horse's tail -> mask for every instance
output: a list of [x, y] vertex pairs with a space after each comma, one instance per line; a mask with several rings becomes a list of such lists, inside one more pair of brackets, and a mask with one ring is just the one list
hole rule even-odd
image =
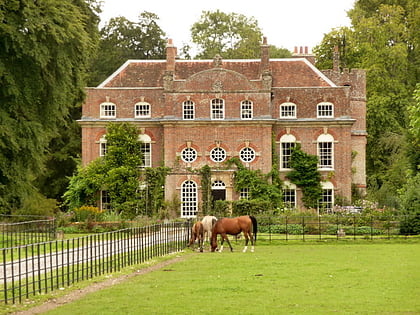
[[257, 238], [257, 219], [253, 216], [251, 215], [249, 216], [252, 222], [253, 228], [253, 232], [255, 242]]

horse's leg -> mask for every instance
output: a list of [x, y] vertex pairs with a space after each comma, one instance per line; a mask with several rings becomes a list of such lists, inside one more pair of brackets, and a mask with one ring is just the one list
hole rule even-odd
[[250, 232], [251, 246], [251, 252], [254, 252], [254, 246], [255, 242], [254, 240], [254, 236], [252, 232]]
[[243, 250], [244, 253], [247, 251], [249, 239], [249, 235], [247, 231], [246, 233], [244, 230], [245, 244], [245, 246]]
[[232, 248], [231, 244], [227, 235], [225, 235], [226, 240], [230, 248], [231, 252], [233, 252], [233, 248]]

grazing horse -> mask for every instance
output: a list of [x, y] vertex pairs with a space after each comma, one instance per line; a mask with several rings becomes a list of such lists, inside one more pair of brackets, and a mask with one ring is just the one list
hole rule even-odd
[[209, 243], [211, 239], [211, 237], [213, 227], [217, 220], [218, 219], [214, 216], [212, 216], [206, 215], [202, 220], [203, 225], [204, 229], [204, 240], [207, 240]]
[[204, 229], [203, 225], [201, 221], [198, 221], [193, 225], [192, 230], [191, 238], [189, 243], [188, 246], [189, 248], [192, 244], [194, 250], [194, 244], [197, 239], [200, 252], [203, 252], [203, 247], [204, 233]]
[[215, 224], [212, 231], [211, 244], [211, 251], [214, 252], [217, 247], [217, 235], [220, 234], [222, 238], [221, 241], [221, 246], [219, 252], [223, 252], [223, 244], [225, 239], [229, 245], [231, 252], [233, 249], [227, 235], [237, 235], [243, 232], [245, 239], [245, 246], [243, 252], [247, 251], [249, 238], [251, 241], [252, 246], [251, 251], [252, 253], [254, 250], [254, 245], [256, 240], [257, 228], [257, 219], [253, 216], [242, 216], [234, 218], [223, 218], [218, 220]]

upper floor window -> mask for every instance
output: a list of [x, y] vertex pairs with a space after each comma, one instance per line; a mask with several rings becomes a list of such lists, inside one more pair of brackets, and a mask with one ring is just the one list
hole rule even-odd
[[296, 144], [296, 139], [293, 135], [289, 134], [284, 134], [280, 139], [280, 168], [283, 169], [290, 169], [290, 160], [292, 151]]
[[214, 162], [223, 162], [226, 158], [227, 155], [225, 150], [223, 148], [219, 147], [215, 147], [215, 148], [211, 150], [210, 155], [211, 160]]
[[297, 117], [296, 112], [296, 104], [288, 102], [280, 105], [280, 118], [289, 119], [295, 118]]
[[195, 109], [194, 102], [188, 100], [184, 102], [183, 103], [183, 119], [186, 120], [193, 120], [195, 117]]
[[151, 167], [152, 165], [152, 154], [151, 137], [146, 134], [141, 134], [143, 135], [139, 135], [139, 141], [141, 141], [141, 151], [143, 156], [142, 157], [142, 163], [141, 167]]
[[140, 102], [135, 104], [135, 118], [150, 118], [151, 116], [151, 107], [149, 103], [145, 102]]
[[213, 99], [211, 102], [211, 119], [216, 120], [223, 120], [224, 118], [224, 100], [222, 99]]
[[106, 135], [104, 135], [100, 138], [99, 143], [99, 156], [101, 156], [101, 157], [106, 155], [107, 151], [107, 146]]
[[252, 119], [253, 117], [253, 104], [252, 102], [248, 100], [245, 100], [241, 102], [241, 119]]
[[184, 162], [189, 163], [191, 163], [195, 161], [197, 157], [197, 152], [194, 148], [188, 147], [184, 149], [183, 149], [181, 153], [181, 158]]
[[317, 147], [319, 162], [319, 168], [324, 169], [333, 169], [334, 167], [334, 162], [333, 158], [334, 154], [334, 139], [331, 135], [327, 134], [323, 134], [318, 137], [317, 142]]
[[334, 117], [334, 107], [332, 103], [328, 102], [322, 102], [317, 105], [317, 118], [330, 118]]
[[252, 162], [255, 158], [256, 155], [254, 149], [250, 147], [246, 147], [242, 149], [241, 149], [239, 153], [240, 159], [243, 162], [247, 163]]
[[116, 105], [113, 103], [109, 102], [105, 102], [100, 104], [100, 118], [116, 118]]

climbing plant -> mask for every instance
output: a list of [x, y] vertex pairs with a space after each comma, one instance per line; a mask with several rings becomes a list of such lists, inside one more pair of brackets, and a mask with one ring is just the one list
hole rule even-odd
[[204, 165], [199, 171], [201, 176], [201, 180], [202, 202], [202, 210], [204, 215], [209, 214], [212, 212], [212, 204], [211, 183], [211, 169], [208, 165]]
[[286, 176], [293, 183], [301, 189], [303, 194], [302, 201], [306, 208], [316, 208], [322, 195], [321, 176], [317, 166], [318, 164], [318, 160], [317, 156], [308, 154], [301, 150], [301, 146], [298, 143], [292, 151], [290, 161], [290, 165], [292, 169]]

